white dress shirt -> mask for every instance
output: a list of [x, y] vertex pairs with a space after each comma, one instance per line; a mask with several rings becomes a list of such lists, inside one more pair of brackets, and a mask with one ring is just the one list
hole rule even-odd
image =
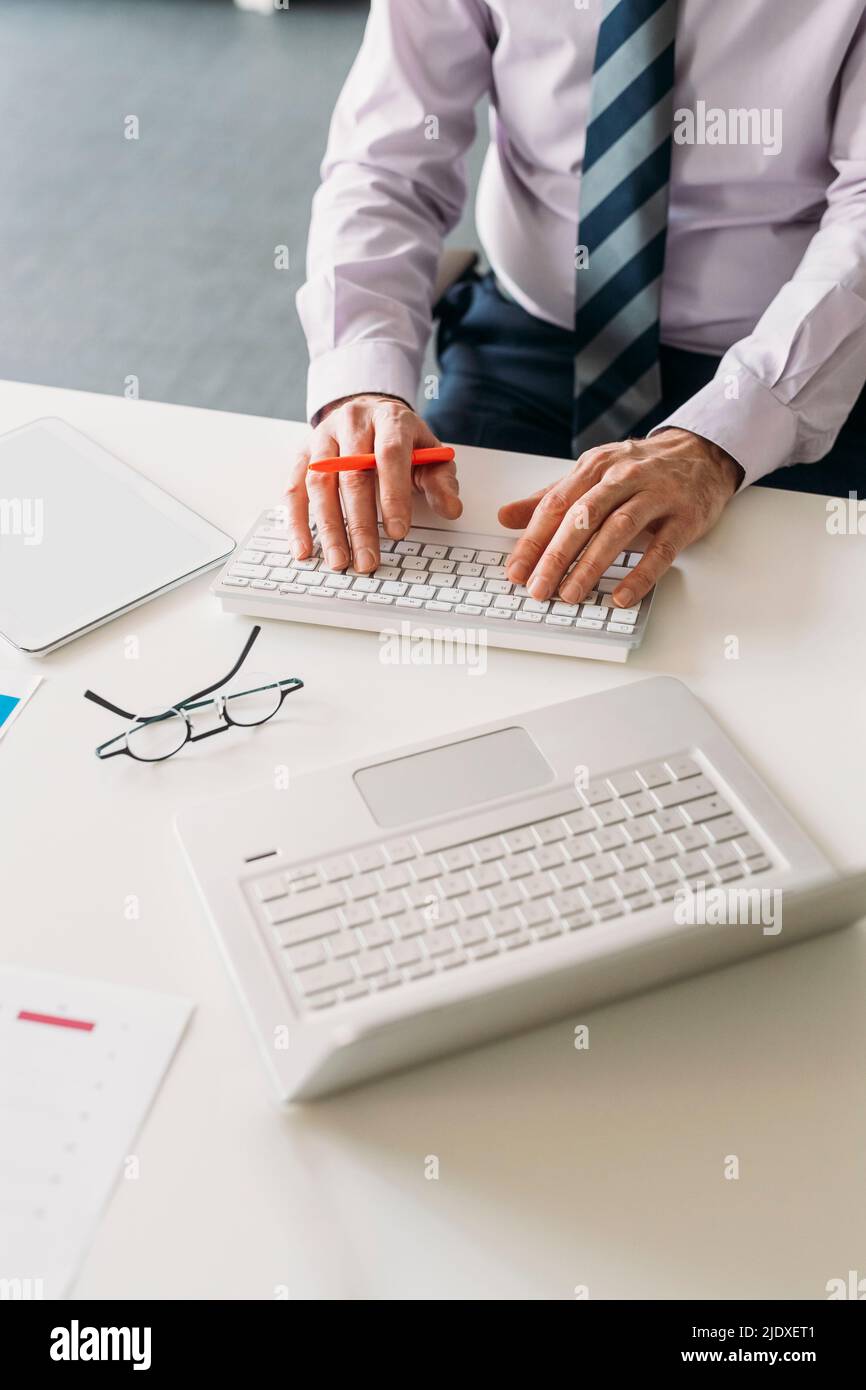
[[[787, 463], [816, 461], [828, 451], [866, 380], [866, 4], [861, 0], [680, 0], [676, 49], [675, 130], [661, 318], [662, 342], [677, 348], [725, 356], [715, 379], [664, 422], [695, 431], [728, 450], [743, 467], [747, 483]], [[565, 328], [573, 326], [582, 155], [601, 0], [472, 0], [374, 0], [364, 41], [336, 106], [311, 223], [306, 281], [297, 304], [310, 349], [309, 418], [334, 398], [377, 390], [414, 401], [431, 324], [432, 291], [442, 239], [458, 222], [466, 197], [464, 155], [475, 135], [474, 108], [485, 93], [491, 100], [491, 139], [477, 196], [477, 224], [486, 256], [503, 287], [530, 313]], [[779, 140], [738, 144], [736, 120], [709, 120], [729, 143], [680, 143], [689, 112], [756, 109]], [[697, 132], [715, 138], [705, 119], [695, 119]]]

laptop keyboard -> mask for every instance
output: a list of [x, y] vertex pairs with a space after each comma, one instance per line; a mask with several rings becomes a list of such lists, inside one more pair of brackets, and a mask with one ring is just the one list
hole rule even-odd
[[672, 900], [682, 884], [720, 885], [770, 868], [766, 851], [732, 810], [707, 771], [686, 753], [595, 780], [582, 790], [551, 793], [541, 801], [547, 813], [527, 819], [513, 806], [499, 813], [496, 831], [485, 814], [485, 834], [467, 837], [453, 824], [397, 839], [375, 841], [325, 861], [301, 864], [246, 880], [244, 887], [256, 918], [276, 948], [299, 1010], [323, 1010], [362, 999], [374, 992], [401, 987], [521, 949], [542, 949], [545, 942], [594, 924], [620, 919]]
[[292, 557], [285, 522], [274, 512], [264, 513], [247, 539], [246, 545], [228, 564], [218, 583], [226, 592], [248, 590], [254, 595], [268, 594], [289, 604], [331, 600], [383, 609], [423, 611], [437, 615], [451, 613], [492, 623], [511, 623], [622, 638], [634, 635], [642, 602], [629, 609], [614, 609], [610, 594], [642, 558], [642, 552], [622, 552], [581, 604], [533, 600], [525, 589], [506, 580], [504, 566], [509, 552], [501, 549], [501, 538], [490, 538], [487, 547], [441, 543], [441, 532], [412, 528], [404, 540], [396, 542], [386, 537], [380, 526], [381, 565], [372, 575], [361, 575], [350, 569], [340, 574], [327, 568], [317, 541], [311, 557], [300, 561]]

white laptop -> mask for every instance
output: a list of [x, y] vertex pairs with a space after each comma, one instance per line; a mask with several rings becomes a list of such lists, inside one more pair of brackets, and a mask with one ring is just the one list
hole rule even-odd
[[402, 624], [431, 633], [483, 633], [485, 641], [493, 646], [623, 662], [643, 640], [653, 596], [652, 592], [630, 609], [613, 608], [611, 593], [643, 557], [640, 542], [620, 554], [581, 604], [533, 600], [525, 588], [507, 581], [503, 566], [519, 535], [500, 526], [496, 514], [503, 501], [527, 495], [558, 478], [569, 465], [564, 461], [460, 446], [458, 464], [464, 513], [456, 522], [442, 523], [420, 498], [414, 501], [414, 524], [403, 541], [389, 540], [380, 527], [381, 566], [371, 575], [328, 570], [317, 542], [311, 557], [300, 561], [291, 557], [285, 506], [272, 507], [257, 518], [212, 586], [225, 610], [260, 617], [375, 631], [390, 630]]
[[268, 787], [211, 801], [178, 817], [180, 840], [278, 1094], [283, 1101], [312, 1098], [383, 1073], [593, 1006], [611, 998], [783, 945], [866, 916], [866, 875], [842, 880], [688, 689], [675, 679], [659, 678], [533, 710], [373, 758], [368, 756], [295, 779], [292, 797]]
[[0, 634], [27, 655], [39, 656], [223, 562], [235, 547], [232, 539], [72, 426], [56, 418], [39, 419], [0, 437]]

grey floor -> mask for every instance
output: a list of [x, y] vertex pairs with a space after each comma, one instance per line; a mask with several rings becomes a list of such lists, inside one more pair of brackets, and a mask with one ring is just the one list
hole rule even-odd
[[[308, 217], [334, 99], [358, 48], [368, 8], [361, 0], [293, 0], [289, 11], [268, 18], [239, 12], [226, 0], [0, 0], [0, 304], [0, 377], [121, 394], [127, 377], [135, 376], [144, 398], [281, 417], [303, 418], [306, 354], [293, 303], [303, 272]], [[454, 236], [462, 244], [475, 244], [471, 212]], [[290, 270], [274, 269], [274, 246], [289, 247]], [[124, 139], [124, 118], [138, 116], [140, 139]], [[477, 171], [483, 136], [470, 161]]]

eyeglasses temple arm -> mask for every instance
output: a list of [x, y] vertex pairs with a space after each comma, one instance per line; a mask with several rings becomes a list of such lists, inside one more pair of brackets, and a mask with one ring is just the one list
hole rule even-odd
[[85, 698], [120, 716], [131, 720], [135, 718], [134, 715], [88, 689], [83, 693]]
[[198, 691], [177, 703], [184, 706], [204, 696], [212, 693], [228, 682], [235, 675], [242, 665], [261, 630], [261, 626], [257, 624], [253, 628], [239, 657], [232, 669], [222, 678], [208, 687]]

